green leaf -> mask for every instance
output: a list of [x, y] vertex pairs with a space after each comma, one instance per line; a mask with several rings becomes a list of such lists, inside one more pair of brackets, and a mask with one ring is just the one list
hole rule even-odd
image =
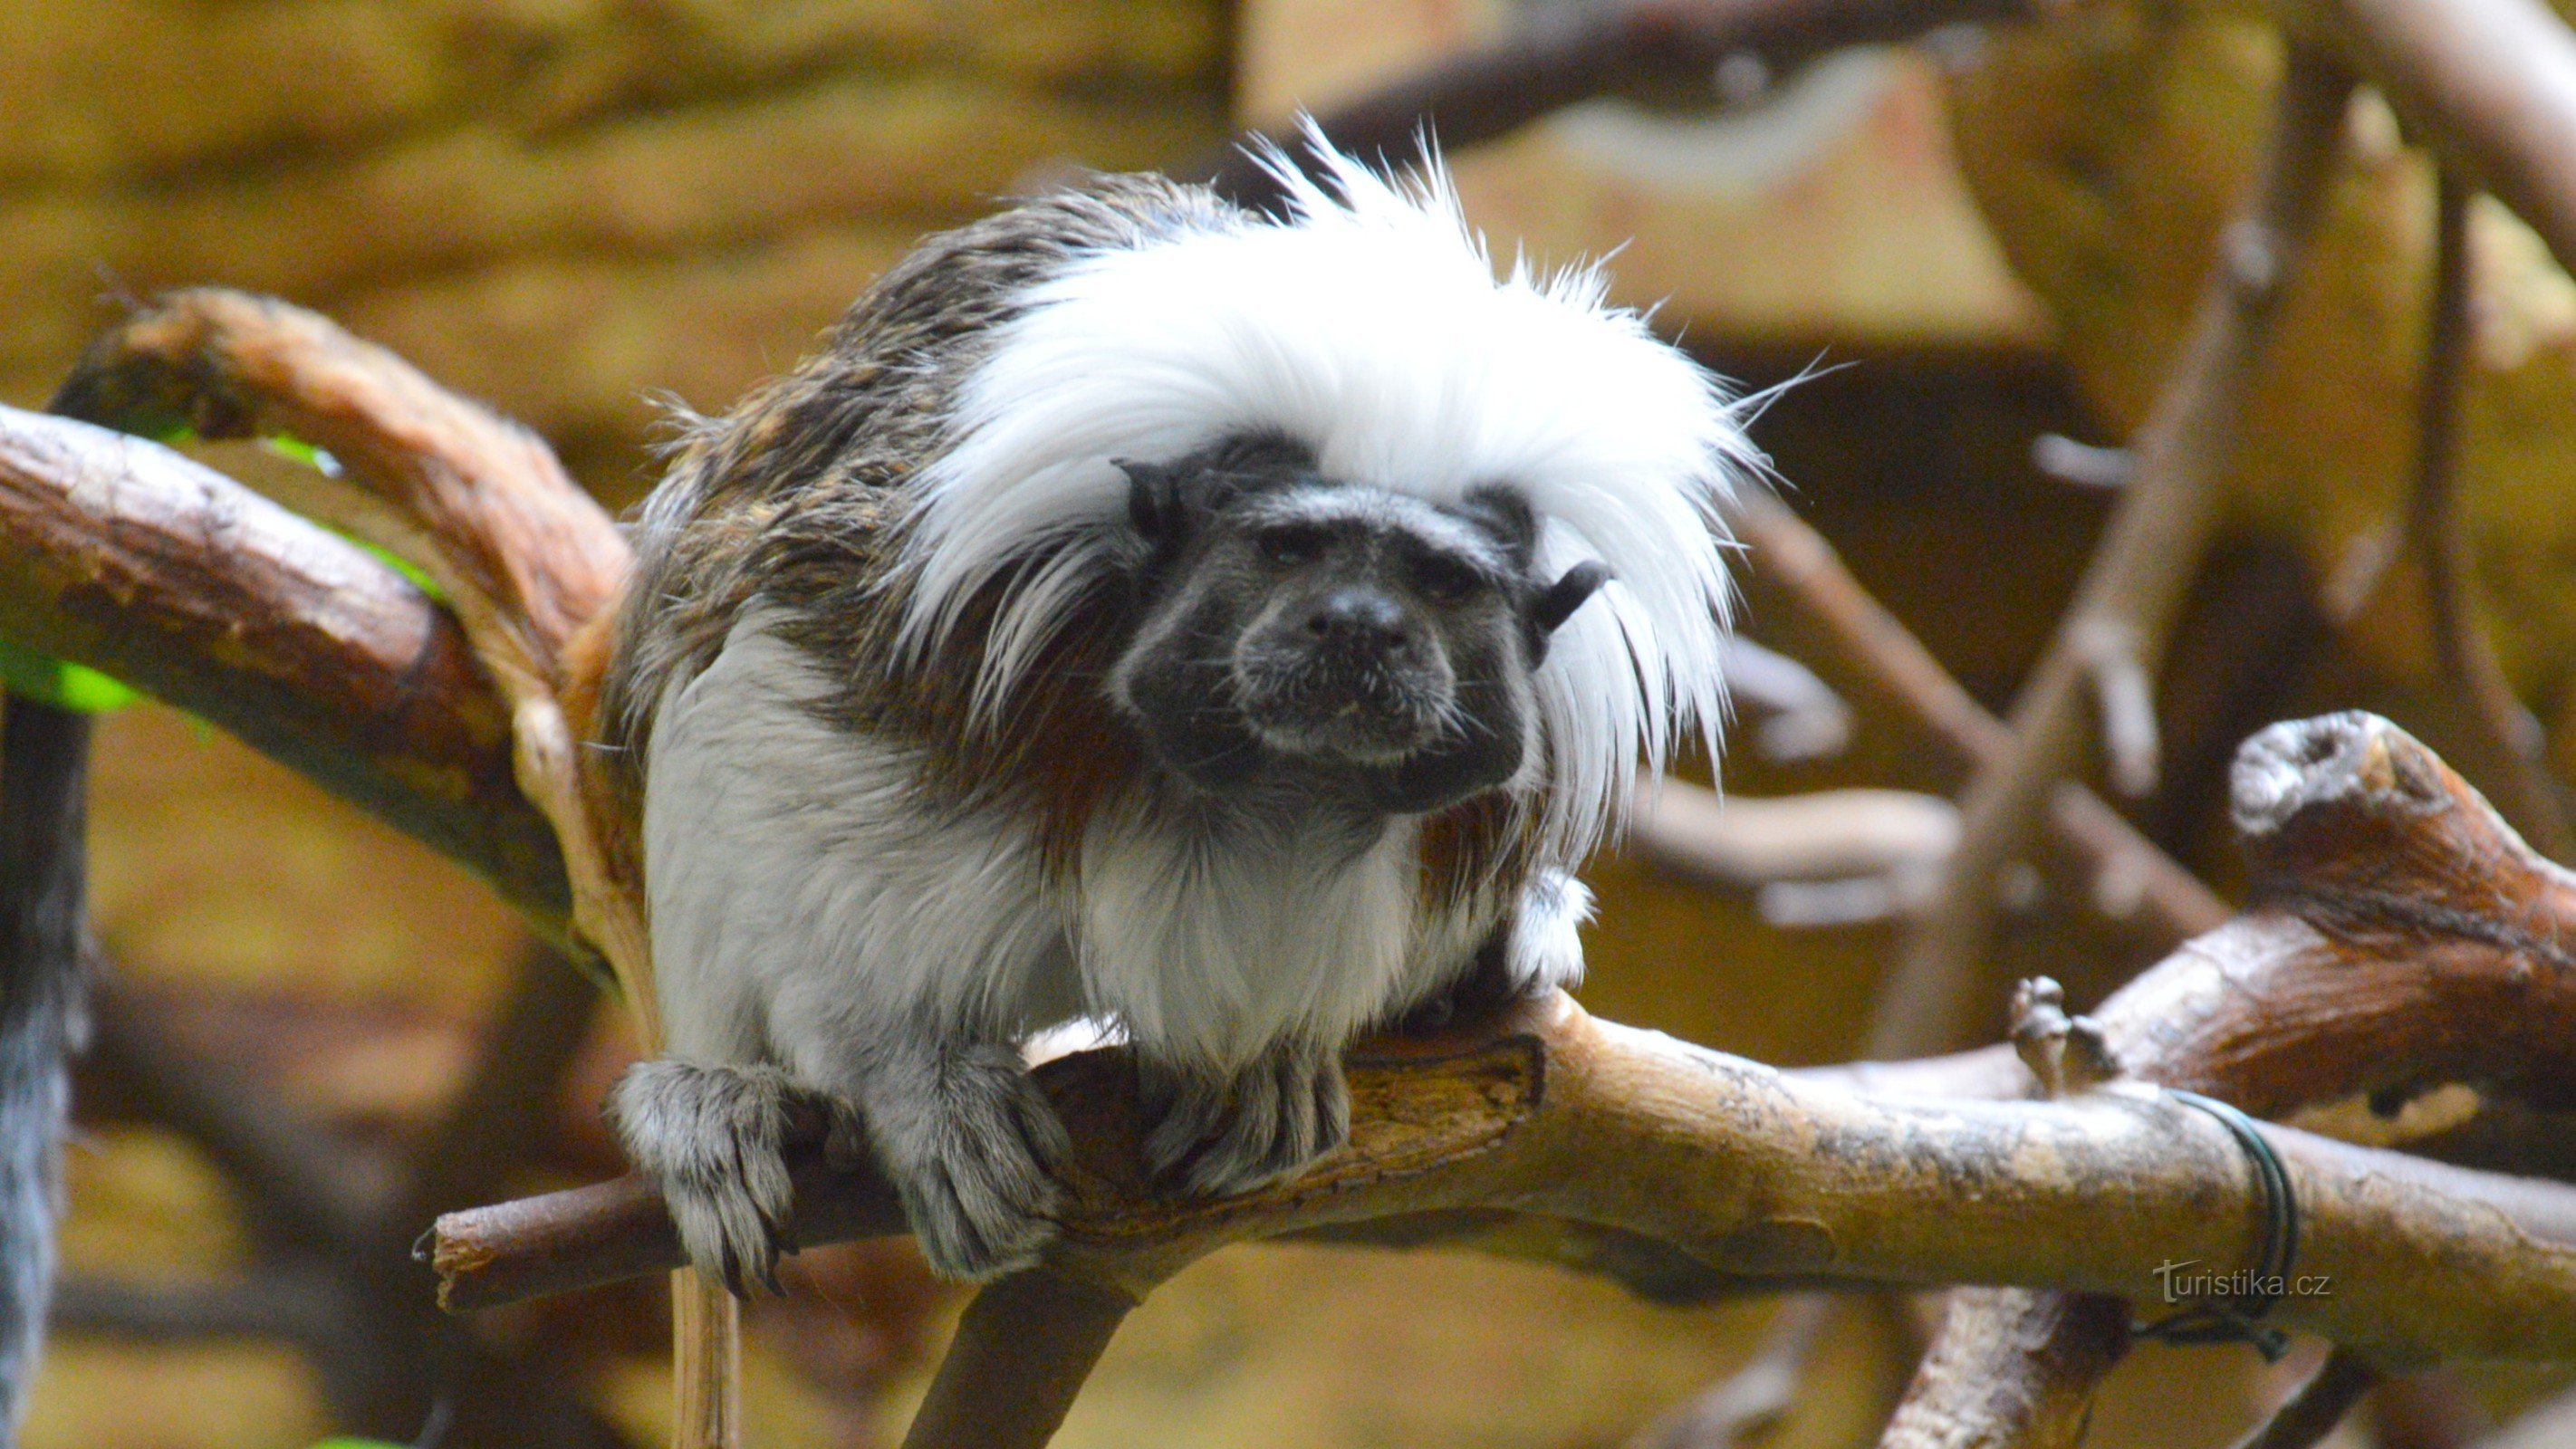
[[94, 713], [112, 711], [142, 699], [139, 692], [98, 671], [0, 640], [0, 681], [9, 691], [62, 708]]
[[264, 437], [259, 441], [268, 451], [311, 468], [329, 477], [340, 477], [342, 469], [337, 459], [327, 451], [290, 434], [281, 433]]

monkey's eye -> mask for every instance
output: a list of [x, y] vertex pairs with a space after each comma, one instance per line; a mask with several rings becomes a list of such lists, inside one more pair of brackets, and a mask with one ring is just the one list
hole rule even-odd
[[1261, 529], [1254, 536], [1255, 545], [1266, 560], [1282, 566], [1301, 565], [1312, 561], [1323, 553], [1329, 540], [1325, 530], [1305, 525], [1284, 525]]
[[1470, 598], [1488, 583], [1486, 575], [1470, 563], [1445, 554], [1425, 553], [1416, 556], [1411, 562], [1412, 581], [1415, 588], [1424, 598], [1441, 603], [1458, 603]]

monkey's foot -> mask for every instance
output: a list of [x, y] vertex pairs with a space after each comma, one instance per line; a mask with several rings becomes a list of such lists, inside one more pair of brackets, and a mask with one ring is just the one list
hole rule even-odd
[[854, 1130], [855, 1113], [845, 1102], [793, 1085], [780, 1068], [699, 1065], [673, 1061], [648, 1061], [629, 1068], [612, 1093], [608, 1110], [623, 1147], [637, 1167], [657, 1178], [690, 1260], [701, 1270], [716, 1275], [739, 1297], [756, 1281], [779, 1293], [775, 1267], [780, 1252], [795, 1250], [788, 1231], [792, 1189], [784, 1152], [797, 1119], [819, 1112], [836, 1137]]
[[871, 1097], [870, 1127], [923, 1253], [935, 1273], [975, 1281], [1030, 1265], [1057, 1230], [1054, 1217], [1063, 1193], [1052, 1173], [1073, 1150], [1065, 1129], [1012, 1048], [995, 1045], [948, 1053], [928, 1069], [933, 1077], [928, 1093], [878, 1092]]
[[1209, 1196], [1250, 1191], [1296, 1171], [1348, 1140], [1350, 1103], [1338, 1055], [1307, 1046], [1276, 1046], [1232, 1080], [1213, 1081], [1149, 1064], [1139, 1069], [1146, 1114], [1159, 1119], [1146, 1136], [1145, 1155], [1156, 1176]]

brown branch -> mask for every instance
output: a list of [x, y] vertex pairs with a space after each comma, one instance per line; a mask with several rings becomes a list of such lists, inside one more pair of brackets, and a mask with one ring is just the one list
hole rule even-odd
[[1626, 1449], [1729, 1449], [1772, 1428], [1793, 1408], [1808, 1361], [1842, 1316], [1847, 1299], [1839, 1294], [1812, 1292], [1789, 1296], [1777, 1308], [1752, 1359], [1679, 1408], [1628, 1439]]
[[[1420, 141], [1427, 133], [1452, 152], [1509, 134], [1563, 107], [1595, 97], [1640, 88], [1709, 87], [1718, 64], [1738, 55], [1756, 57], [1776, 76], [1847, 46], [1901, 43], [1951, 25], [2028, 19], [2051, 8], [2054, 0], [1619, 0], [1603, 7], [1565, 7], [1489, 46], [1452, 56], [1317, 118], [1328, 138], [1347, 154], [1405, 164], [1421, 161]], [[1202, 168], [1220, 192], [1247, 205], [1272, 206], [1281, 196], [1273, 179], [1242, 148], [1232, 148]], [[1302, 144], [1288, 137], [1289, 151], [1303, 163], [1311, 160]]]
[[2422, 570], [2429, 608], [2436, 664], [2442, 680], [2465, 707], [2471, 756], [2465, 772], [2484, 783], [2497, 808], [2542, 852], [2560, 861], [2576, 861], [2576, 841], [2557, 785], [2547, 769], [2539, 727], [2514, 693], [2478, 614], [2474, 567], [2457, 487], [2459, 397], [2466, 369], [2471, 315], [2468, 221], [2472, 192], [2445, 169], [2437, 187], [2436, 267], [2419, 398], [2418, 456], [2406, 530]]
[[[2266, 730], [2240, 752], [2232, 801], [2252, 869], [2258, 908], [2188, 947], [2108, 1000], [2096, 1015], [2112, 1054], [2142, 1080], [2209, 1093], [2268, 1117], [2363, 1093], [2449, 1080], [2483, 1081], [2554, 1105], [2576, 1090], [2576, 1045], [2558, 1037], [2572, 960], [2556, 943], [2576, 921], [2576, 878], [2530, 850], [2473, 790], [2418, 742], [2372, 716], [2342, 715]], [[1995, 1443], [2033, 1448], [2074, 1444], [2095, 1386], [2125, 1350], [2126, 1304], [2082, 1295], [1969, 1290], [1953, 1295], [1953, 1308], [1882, 1449], [1939, 1443], [1964, 1422]], [[2383, 1030], [2365, 1041], [2312, 1027], [2349, 1007], [2381, 1020]]]
[[1007, 1449], [1011, 1446], [1043, 1445], [1051, 1438], [1117, 1328], [1138, 1300], [1116, 1286], [1040, 1267], [1012, 1275], [982, 1289], [963, 1315], [955, 1338], [905, 1438], [904, 1449]]
[[2431, 137], [2448, 165], [2495, 195], [2539, 233], [2563, 267], [2576, 271], [2576, 34], [2540, 0], [2282, 0], [2281, 10], [2317, 44], [2336, 47], [2413, 128]]
[[1956, 811], [1941, 797], [1891, 790], [1832, 790], [1769, 798], [1732, 795], [1721, 801], [1716, 792], [1677, 781], [1664, 781], [1640, 790], [1631, 840], [1656, 864], [1692, 879], [1733, 887], [1753, 887], [1780, 881], [1876, 876], [1933, 869], [1955, 840]]
[[77, 422], [0, 407], [0, 638], [99, 669], [212, 722], [473, 869], [558, 940], [564, 935], [570, 895], [552, 833], [514, 785], [508, 716], [453, 620], [417, 587], [367, 551], [167, 449]]
[[[56, 410], [148, 437], [186, 428], [207, 439], [289, 436], [327, 451], [353, 487], [314, 496], [344, 505], [333, 518], [439, 577], [494, 669], [526, 668], [551, 681], [568, 641], [615, 596], [631, 555], [610, 518], [565, 473], [549, 448], [529, 431], [442, 388], [389, 352], [352, 337], [326, 319], [272, 298], [218, 288], [195, 288], [159, 296], [92, 341], [58, 395]], [[508, 637], [508, 650], [494, 648], [477, 626]]]
[[2332, 1350], [2314, 1374], [2302, 1384], [2261, 1425], [2238, 1442], [2234, 1449], [2310, 1449], [2333, 1431], [2355, 1404], [2384, 1378], [2381, 1371], [2361, 1356], [2341, 1348]]
[[2141, 668], [2153, 669], [2215, 523], [2217, 477], [2234, 450], [2243, 401], [2332, 177], [2351, 81], [2309, 52], [2296, 52], [2282, 81], [2270, 148], [2253, 201], [2222, 236], [2221, 256], [2202, 298], [2198, 322], [2161, 400], [2134, 443], [2137, 466], [2057, 633], [2020, 693], [2010, 719], [2015, 744], [2005, 761], [1979, 770], [1963, 797], [1963, 832], [1938, 892], [1908, 934], [1884, 1007], [1912, 1038], [1934, 1050], [1957, 1047], [1974, 1033], [1974, 1011], [2000, 994], [1984, 976], [1998, 875], [2025, 847], [2056, 785], [2077, 771], [2088, 741], [2086, 693], [2100, 639], [2120, 638]]
[[[2012, 732], [1979, 704], [1897, 618], [1866, 591], [1825, 539], [1775, 499], [1755, 491], [1738, 501], [1734, 525], [1748, 543], [1751, 567], [1778, 585], [1825, 628], [1852, 671], [1870, 682], [1921, 724], [1961, 763], [1987, 769], [2001, 762], [2011, 749]], [[2095, 894], [2133, 898], [2146, 922], [2167, 945], [2212, 928], [2227, 919], [2226, 905], [2082, 785], [2069, 781], [2058, 784], [2048, 806], [2047, 824], [2060, 844], [2083, 861], [2096, 882], [2120, 887]]]

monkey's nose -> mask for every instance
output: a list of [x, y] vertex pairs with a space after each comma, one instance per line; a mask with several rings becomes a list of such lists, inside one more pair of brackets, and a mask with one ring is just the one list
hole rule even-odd
[[1381, 654], [1395, 651], [1409, 643], [1410, 630], [1407, 617], [1401, 606], [1382, 592], [1361, 588], [1345, 588], [1332, 591], [1310, 613], [1304, 626], [1318, 643], [1340, 650]]

